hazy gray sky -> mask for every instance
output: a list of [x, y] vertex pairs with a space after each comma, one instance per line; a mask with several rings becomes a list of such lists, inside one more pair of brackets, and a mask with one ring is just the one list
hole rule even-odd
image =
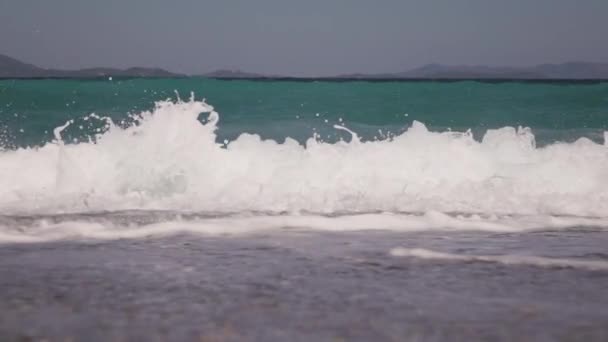
[[324, 75], [357, 72], [380, 72], [401, 71], [429, 63], [456, 64], [521, 65], [578, 60], [595, 61], [608, 61], [608, 0], [304, 0], [0, 0], [0, 52], [44, 67], [78, 68], [92, 66], [156, 66], [187, 73], [207, 72], [219, 68], [236, 68], [255, 72], [294, 75]]

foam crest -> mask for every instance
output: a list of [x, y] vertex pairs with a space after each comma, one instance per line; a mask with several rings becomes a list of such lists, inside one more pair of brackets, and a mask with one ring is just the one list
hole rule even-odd
[[364, 141], [343, 125], [335, 128], [349, 131], [353, 138], [348, 142], [326, 143], [312, 137], [303, 145], [288, 137], [285, 141], [263, 140], [258, 136], [244, 132], [236, 139], [223, 144], [217, 143], [215, 133], [220, 117], [209, 104], [192, 98], [188, 101], [159, 101], [154, 109], [134, 116], [134, 124], [125, 129], [107, 121], [107, 129], [87, 142], [63, 144], [61, 133], [70, 123], [55, 129], [56, 141], [41, 147], [0, 151], [0, 210], [6, 214], [80, 212], [139, 209], [229, 213], [248, 212], [278, 213], [351, 214], [376, 212], [411, 213], [440, 212], [489, 215], [543, 215], [608, 217], [608, 147], [583, 138], [573, 143], [556, 143], [538, 149], [531, 129], [507, 127], [488, 131], [480, 142], [469, 132], [433, 132], [416, 120], [405, 133], [379, 141]]
[[398, 247], [391, 250], [390, 255], [397, 257], [411, 257], [432, 260], [448, 260], [470, 262], [478, 262], [495, 263], [507, 265], [518, 265], [553, 268], [567, 268], [584, 269], [594, 271], [608, 271], [608, 262], [600, 260], [588, 260], [564, 258], [550, 258], [538, 256], [518, 255], [469, 255], [439, 252], [426, 249], [417, 248], [411, 249]]

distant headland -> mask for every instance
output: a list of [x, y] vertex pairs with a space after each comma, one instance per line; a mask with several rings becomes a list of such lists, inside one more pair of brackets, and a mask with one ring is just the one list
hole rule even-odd
[[354, 80], [464, 80], [468, 79], [483, 80], [608, 80], [608, 63], [569, 62], [558, 64], [543, 64], [530, 67], [502, 67], [480, 66], [452, 66], [436, 64], [429, 64], [422, 67], [403, 72], [376, 74], [349, 74], [321, 77], [297, 77], [274, 75], [266, 75], [235, 70], [219, 70], [204, 74], [196, 75], [189, 75], [171, 72], [163, 69], [157, 68], [134, 67], [126, 69], [108, 68], [102, 67], [73, 70], [49, 69], [40, 67], [20, 61], [14, 58], [0, 54], [0, 78], [87, 78], [110, 77], [156, 77], [160, 78], [179, 77], [203, 77], [219, 79], [297, 79]]
[[119, 77], [173, 77], [186, 76], [156, 68], [149, 68], [135, 67], [126, 69], [106, 68], [90, 68], [75, 70], [69, 70], [49, 69], [43, 68], [23, 62], [5, 55], [0, 55], [0, 78], [88, 78], [114, 76]]

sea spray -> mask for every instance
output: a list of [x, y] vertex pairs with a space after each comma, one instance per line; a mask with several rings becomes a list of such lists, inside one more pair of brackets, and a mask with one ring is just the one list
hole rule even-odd
[[219, 144], [216, 133], [220, 115], [207, 103], [192, 98], [187, 101], [158, 101], [153, 110], [138, 113], [130, 126], [122, 127], [108, 120], [104, 130], [88, 141], [64, 144], [61, 134], [63, 125], [55, 130], [55, 141], [38, 148], [24, 148], [0, 152], [0, 209], [5, 213], [52, 213], [143, 209], [225, 213], [251, 212], [272, 213], [308, 213], [327, 214], [383, 212], [407, 213], [432, 211], [452, 213], [516, 215], [560, 215], [608, 217], [608, 148], [584, 138], [570, 143], [555, 143], [538, 148], [531, 129], [506, 127], [487, 131], [480, 142], [469, 132], [432, 132], [422, 123], [415, 121], [404, 133], [380, 140], [365, 141], [343, 125], [334, 128], [350, 132], [352, 140], [331, 143], [312, 137], [303, 144], [288, 138], [283, 142], [262, 139], [259, 135], [244, 132], [234, 140]]

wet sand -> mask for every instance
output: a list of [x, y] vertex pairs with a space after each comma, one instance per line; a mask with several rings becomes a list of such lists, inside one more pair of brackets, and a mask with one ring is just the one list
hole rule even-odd
[[542, 232], [519, 234], [475, 233], [389, 233], [385, 232], [319, 233], [294, 230], [245, 236], [178, 236], [116, 241], [70, 241], [35, 244], [0, 244], [0, 339], [4, 341], [38, 340], [61, 341], [347, 341], [608, 341], [608, 272], [570, 267], [545, 267], [462, 260], [432, 260], [390, 256], [390, 250], [396, 247], [421, 248], [460, 254], [533, 254], [549, 257], [607, 260], [608, 231]]

